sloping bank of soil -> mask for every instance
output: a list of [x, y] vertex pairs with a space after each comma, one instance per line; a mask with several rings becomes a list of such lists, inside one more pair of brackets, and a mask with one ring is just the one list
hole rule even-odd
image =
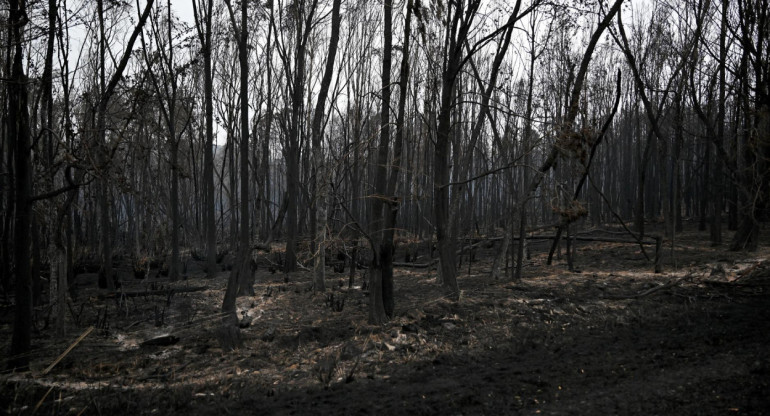
[[[383, 328], [366, 325], [366, 299], [359, 290], [337, 287], [347, 279], [331, 275], [336, 300], [309, 292], [309, 275], [292, 275], [286, 284], [281, 276], [261, 273], [256, 297], [238, 299], [241, 313], [252, 318], [252, 325], [243, 329], [244, 347], [232, 353], [221, 352], [216, 343], [216, 321], [210, 320], [219, 305], [223, 277], [215, 281], [194, 278], [190, 285], [209, 284], [212, 289], [156, 302], [140, 300], [124, 309], [115, 308], [112, 329], [88, 338], [47, 376], [38, 375], [72, 339], [55, 341], [43, 332], [36, 341], [41, 347], [31, 375], [4, 375], [0, 393], [1, 411], [13, 414], [38, 414], [308, 414], [765, 414], [770, 407], [770, 274], [755, 273], [749, 278], [739, 273], [760, 264], [766, 252], [752, 258], [699, 246], [696, 237], [677, 252], [678, 271], [655, 276], [633, 247], [609, 244], [585, 245], [578, 254], [583, 273], [564, 273], [564, 265], [544, 266], [542, 257], [534, 257], [522, 282], [492, 281], [488, 276], [489, 261], [474, 264], [470, 274], [460, 278], [463, 295], [459, 302], [445, 301], [436, 288], [433, 270], [403, 270], [397, 274], [397, 317]], [[133, 324], [164, 301], [170, 305], [165, 329], [175, 333], [181, 341], [171, 346], [127, 347], [126, 339], [148, 337], [153, 323]], [[187, 325], [173, 323], [182, 306], [194, 310], [193, 317], [185, 316]]]

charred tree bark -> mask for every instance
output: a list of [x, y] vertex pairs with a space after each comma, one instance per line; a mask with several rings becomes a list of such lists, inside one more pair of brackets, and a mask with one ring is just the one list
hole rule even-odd
[[264, 135], [262, 143], [262, 148], [261, 173], [258, 180], [258, 185], [262, 203], [262, 221], [260, 235], [261, 240], [268, 242], [272, 240], [272, 228], [270, 224], [272, 217], [270, 172], [270, 151], [271, 131], [273, 119], [273, 90], [272, 79], [273, 75], [272, 60], [272, 38], [274, 22], [274, 15], [272, 7], [270, 9], [270, 20], [266, 43], [266, 50], [267, 62], [265, 62], [266, 67], [267, 91], [267, 109], [264, 122]]
[[111, 234], [112, 228], [110, 218], [110, 194], [107, 173], [109, 162], [109, 153], [106, 141], [106, 114], [109, 101], [106, 97], [106, 77], [105, 73], [106, 59], [106, 42], [103, 0], [98, 0], [99, 40], [99, 85], [100, 99], [97, 112], [97, 139], [96, 146], [98, 154], [97, 158], [101, 172], [98, 182], [99, 186], [98, 204], [99, 208], [101, 261], [100, 280], [100, 285], [114, 291], [115, 287], [112, 264], [112, 243]]
[[[726, 42], [727, 22], [727, 16], [729, 4], [729, 0], [722, 0], [722, 14], [720, 24], [719, 47], [719, 85], [717, 109], [717, 130], [714, 144], [717, 149], [722, 148], [725, 138], [726, 108], [725, 104], [726, 98], [726, 79], [727, 51]], [[712, 199], [710, 236], [712, 245], [718, 245], [722, 244], [722, 216], [725, 192], [724, 185], [724, 162], [717, 157], [714, 165], [713, 182], [714, 196]]]
[[475, 14], [479, 7], [479, 1], [471, 1], [466, 10], [459, 4], [448, 6], [447, 33], [445, 48], [444, 68], [441, 74], [441, 88], [440, 105], [437, 120], [436, 142], [434, 149], [433, 194], [433, 204], [438, 253], [440, 260], [440, 279], [442, 287], [448, 296], [453, 299], [459, 299], [459, 288], [457, 284], [456, 265], [454, 256], [455, 246], [451, 233], [449, 197], [450, 168], [449, 157], [452, 129], [451, 119], [455, 90], [455, 83], [463, 63], [461, 52]]
[[248, 206], [249, 201], [248, 164], [249, 121], [248, 102], [248, 55], [247, 2], [242, 0], [240, 11], [240, 28], [236, 22], [236, 18], [230, 0], [225, 0], [230, 16], [231, 22], [237, 39], [240, 70], [240, 128], [239, 159], [240, 171], [240, 226], [238, 230], [237, 246], [238, 252], [231, 272], [228, 279], [222, 306], [222, 311], [225, 315], [222, 320], [220, 343], [225, 350], [232, 350], [240, 347], [242, 343], [236, 310], [236, 296], [240, 294], [249, 295], [254, 294], [250, 268], [250, 235]]
[[315, 200], [315, 209], [314, 213], [315, 219], [315, 246], [313, 287], [315, 291], [325, 292], [325, 246], [327, 222], [327, 173], [324, 164], [324, 157], [322, 143], [325, 104], [332, 79], [339, 38], [341, 22], [340, 8], [341, 0], [334, 0], [332, 7], [331, 30], [327, 60], [317, 100], [312, 123], [312, 141], [313, 157]]
[[384, 207], [384, 229], [383, 238], [380, 247], [380, 264], [382, 268], [382, 293], [384, 310], [387, 317], [393, 318], [395, 310], [394, 287], [393, 278], [394, 240], [397, 217], [401, 201], [399, 185], [399, 176], [401, 171], [403, 147], [405, 134], [405, 110], [410, 66], [409, 68], [410, 49], [411, 21], [414, 4], [409, 0], [407, 4], [407, 8], [404, 26], [404, 41], [402, 49], [402, 58], [399, 79], [399, 98], [396, 119], [396, 129], [392, 165], [388, 181], [386, 194], [391, 196]]
[[147, 48], [143, 31], [141, 35], [144, 59], [148, 67], [149, 77], [152, 82], [155, 92], [161, 102], [159, 106], [167, 129], [167, 143], [169, 147], [171, 178], [170, 200], [171, 214], [171, 257], [169, 267], [169, 279], [174, 282], [180, 278], [180, 231], [181, 225], [179, 201], [179, 144], [183, 131], [177, 132], [177, 105], [178, 73], [174, 59], [174, 49], [172, 31], [172, 23], [171, 4], [168, 0], [166, 11], [167, 15], [165, 33], [156, 24], [152, 24], [152, 29], [157, 45], [163, 45], [161, 37], [165, 35], [169, 50], [159, 50], [162, 79], [160, 81], [152, 68], [153, 63], [147, 53]]
[[298, 2], [294, 7], [296, 28], [295, 61], [294, 72], [290, 90], [291, 96], [291, 117], [286, 147], [286, 194], [288, 198], [286, 217], [287, 225], [286, 251], [284, 261], [284, 273], [291, 272], [297, 270], [297, 243], [299, 228], [299, 205], [301, 201], [300, 188], [300, 161], [301, 117], [304, 105], [304, 88], [306, 65], [306, 46], [312, 27], [312, 21], [317, 4], [317, 0], [312, 0], [309, 11], [305, 13], [305, 1]]
[[136, 26], [129, 38], [122, 56], [108, 82], [106, 80], [105, 62], [106, 56], [106, 47], [105, 26], [103, 8], [103, 0], [97, 0], [100, 37], [99, 38], [99, 52], [100, 56], [99, 69], [99, 75], [100, 93], [97, 112], [97, 159], [101, 173], [98, 180], [99, 188], [98, 202], [100, 215], [101, 237], [101, 273], [108, 289], [114, 290], [115, 286], [114, 275], [112, 265], [112, 222], [110, 217], [111, 203], [108, 173], [111, 160], [111, 153], [106, 141], [106, 120], [109, 103], [128, 63], [133, 51], [133, 47], [151, 11], [154, 0], [148, 0]]
[[199, 4], [199, 0], [193, 0], [196, 31], [201, 47], [203, 58], [205, 134], [203, 157], [203, 197], [204, 236], [206, 255], [206, 271], [208, 279], [217, 275], [216, 264], [216, 230], [215, 197], [213, 141], [213, 84], [212, 61], [212, 36], [213, 0], [205, 0]]
[[[745, 100], [752, 100], [755, 109], [746, 112], [746, 126], [753, 127], [747, 133], [742, 154], [743, 161], [742, 168], [738, 173], [743, 195], [739, 208], [739, 227], [734, 235], [730, 246], [730, 250], [740, 250], [757, 251], [761, 224], [770, 220], [770, 51], [767, 46], [770, 41], [770, 11], [766, 0], [752, 2], [738, 1], [739, 15], [742, 19], [739, 41], [744, 48], [746, 65], [753, 65], [753, 88], [748, 87], [749, 78], [741, 77], [744, 89]], [[747, 96], [750, 89], [755, 90], [753, 100]], [[742, 76], [748, 72], [744, 66]]]
[[390, 245], [386, 242], [385, 215], [382, 211], [386, 205], [387, 192], [388, 156], [390, 144], [390, 118], [392, 39], [392, 0], [384, 0], [383, 45], [381, 88], [382, 94], [380, 126], [380, 138], [377, 152], [374, 195], [371, 196], [371, 235], [373, 239], [372, 246], [373, 253], [371, 267], [369, 274], [370, 279], [369, 286], [370, 299], [369, 312], [369, 323], [380, 324], [386, 321], [388, 316], [385, 310], [383, 275], [385, 269], [389, 267], [392, 279], [392, 241]]
[[235, 301], [237, 295], [254, 295], [253, 276], [251, 272], [250, 218], [249, 211], [249, 173], [248, 169], [249, 145], [248, 78], [249, 73], [248, 56], [248, 47], [247, 2], [241, 2], [240, 13], [240, 23], [236, 23], [236, 17], [230, 0], [225, 1], [228, 8], [233, 29], [237, 38], [240, 73], [240, 124], [239, 163], [240, 172], [239, 179], [240, 192], [239, 207], [240, 212], [239, 217], [240, 222], [237, 231], [237, 256], [229, 277], [222, 308], [223, 312], [235, 313]]
[[30, 225], [31, 201], [30, 132], [28, 106], [27, 80], [23, 68], [23, 28], [29, 21], [24, 0], [9, 0], [9, 43], [12, 49], [13, 59], [11, 65], [11, 81], [7, 86], [8, 114], [9, 121], [7, 131], [14, 158], [15, 173], [14, 216], [14, 241], [15, 289], [16, 305], [14, 317], [13, 332], [8, 366], [10, 370], [25, 371], [29, 369], [29, 352], [31, 348], [32, 308], [32, 295], [30, 261]]
[[[523, 184], [529, 183], [529, 169], [528, 167], [531, 163], [531, 156], [532, 124], [533, 100], [534, 68], [537, 57], [536, 48], [536, 38], [534, 16], [530, 29], [529, 72], [529, 81], [527, 87], [525, 122], [523, 143], [524, 161]], [[522, 276], [523, 265], [525, 253], [526, 242], [527, 206], [528, 201], [525, 197], [519, 204], [519, 228], [518, 233], [519, 237], [517, 246], [515, 270], [513, 276], [515, 280], [520, 280]]]

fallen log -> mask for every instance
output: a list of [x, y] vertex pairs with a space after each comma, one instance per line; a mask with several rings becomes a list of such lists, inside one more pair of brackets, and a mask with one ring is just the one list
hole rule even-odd
[[632, 240], [615, 238], [591, 237], [587, 237], [575, 236], [571, 238], [577, 241], [602, 242], [613, 243], [634, 244], [655, 245], [657, 241], [653, 240], [649, 241], [642, 240], [641, 242]]
[[180, 339], [176, 336], [168, 334], [165, 334], [148, 339], [144, 341], [139, 345], [144, 346], [167, 346], [176, 344]]
[[101, 294], [97, 297], [100, 299], [108, 299], [118, 297], [132, 297], [155, 296], [167, 296], [171, 294], [195, 292], [207, 290], [209, 286], [191, 286], [193, 287], [170, 288], [166, 289], [154, 290], [128, 291], [117, 291]]
[[[606, 237], [593, 237], [573, 236], [572, 239], [577, 241], [598, 242], [632, 244], [656, 245], [657, 240], [647, 241], [634, 241], [625, 239]], [[416, 268], [426, 268], [434, 266], [438, 263], [438, 257], [429, 262], [425, 263], [416, 263], [394, 262], [393, 267]], [[480, 240], [475, 243], [466, 246], [456, 251], [456, 255], [460, 255], [469, 250], [489, 241], [497, 241], [501, 239], [499, 236], [492, 238]], [[532, 235], [525, 238], [529, 240], [550, 240], [556, 237], [553, 235]], [[517, 240], [520, 238], [518, 237], [512, 237], [512, 239]]]
[[431, 267], [437, 264], [438, 262], [438, 257], [430, 262], [426, 263], [413, 263], [397, 262], [393, 262], [393, 266], [395, 267], [416, 268], [426, 268]]
[[[431, 267], [438, 263], [439, 259], [437, 258], [427, 263], [415, 263], [393, 262], [394, 267], [421, 268], [426, 268]], [[471, 250], [481, 245], [490, 241], [496, 241], [501, 239], [499, 236], [494, 238], [486, 239], [481, 239], [474, 243], [463, 247], [455, 252], [457, 256], [462, 255], [465, 251]]]

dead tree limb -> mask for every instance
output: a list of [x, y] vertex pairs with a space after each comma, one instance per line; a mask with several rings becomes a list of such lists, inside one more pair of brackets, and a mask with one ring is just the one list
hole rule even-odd
[[[610, 127], [619, 107], [621, 96], [621, 82], [622, 74], [619, 68], [616, 78], [616, 93], [615, 102], [609, 116], [605, 121], [597, 137], [591, 145], [589, 157], [584, 166], [582, 175], [574, 191], [573, 200], [577, 201], [588, 175], [598, 147], [602, 141]], [[571, 222], [577, 220], [567, 216], [564, 220], [558, 227], [556, 232], [557, 236], [554, 240], [548, 256], [548, 264], [550, 265], [560, 237], [564, 230]]]
[[84, 339], [96, 328], [92, 326], [87, 329], [61, 354], [40, 374], [45, 375], [49, 372], [63, 359]]
[[610, 202], [605, 195], [596, 185], [593, 180], [589, 174], [588, 178], [591, 184], [594, 189], [600, 196], [605, 203], [607, 207], [615, 218], [619, 221], [621, 225], [627, 233], [633, 237], [639, 245], [642, 252], [647, 260], [649, 261], [651, 260], [649, 256], [644, 248], [643, 240], [639, 237], [632, 231], [628, 227], [620, 216], [612, 207]]

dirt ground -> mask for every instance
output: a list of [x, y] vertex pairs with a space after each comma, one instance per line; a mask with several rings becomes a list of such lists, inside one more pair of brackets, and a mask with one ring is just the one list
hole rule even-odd
[[[155, 290], [207, 287], [203, 290], [126, 298], [106, 296], [96, 288], [82, 289], [73, 303], [67, 337], [53, 337], [53, 329], [44, 329], [46, 309], [37, 310], [39, 330], [35, 331], [31, 373], [0, 375], [0, 412], [7, 414], [73, 415], [82, 414], [297, 414], [374, 415], [417, 414], [650, 414], [757, 415], [770, 413], [770, 250], [765, 243], [758, 253], [732, 253], [725, 246], [710, 247], [704, 233], [691, 232], [678, 235], [673, 248], [665, 241], [664, 272], [658, 275], [636, 245], [579, 241], [575, 262], [580, 273], [569, 273], [564, 258], [547, 267], [545, 243], [535, 244], [521, 281], [493, 280], [488, 276], [495, 247], [478, 250], [475, 263], [464, 262], [460, 269], [461, 299], [455, 303], [444, 298], [436, 284], [436, 269], [402, 268], [396, 270], [396, 317], [384, 326], [367, 325], [367, 297], [360, 287], [363, 271], [358, 271], [355, 287], [347, 289], [347, 274], [329, 273], [327, 294], [313, 294], [308, 271], [284, 275], [259, 269], [256, 296], [238, 298], [239, 315], [251, 324], [242, 329], [243, 348], [225, 353], [218, 345], [219, 310], [228, 271], [209, 281], [191, 268], [189, 279], [171, 284], [161, 279], [128, 280], [123, 290]], [[5, 306], [0, 317], [0, 349], [9, 351], [12, 308]], [[42, 372], [90, 325], [96, 328], [46, 375]], [[141, 345], [145, 341], [163, 335], [173, 336], [171, 345]]]

